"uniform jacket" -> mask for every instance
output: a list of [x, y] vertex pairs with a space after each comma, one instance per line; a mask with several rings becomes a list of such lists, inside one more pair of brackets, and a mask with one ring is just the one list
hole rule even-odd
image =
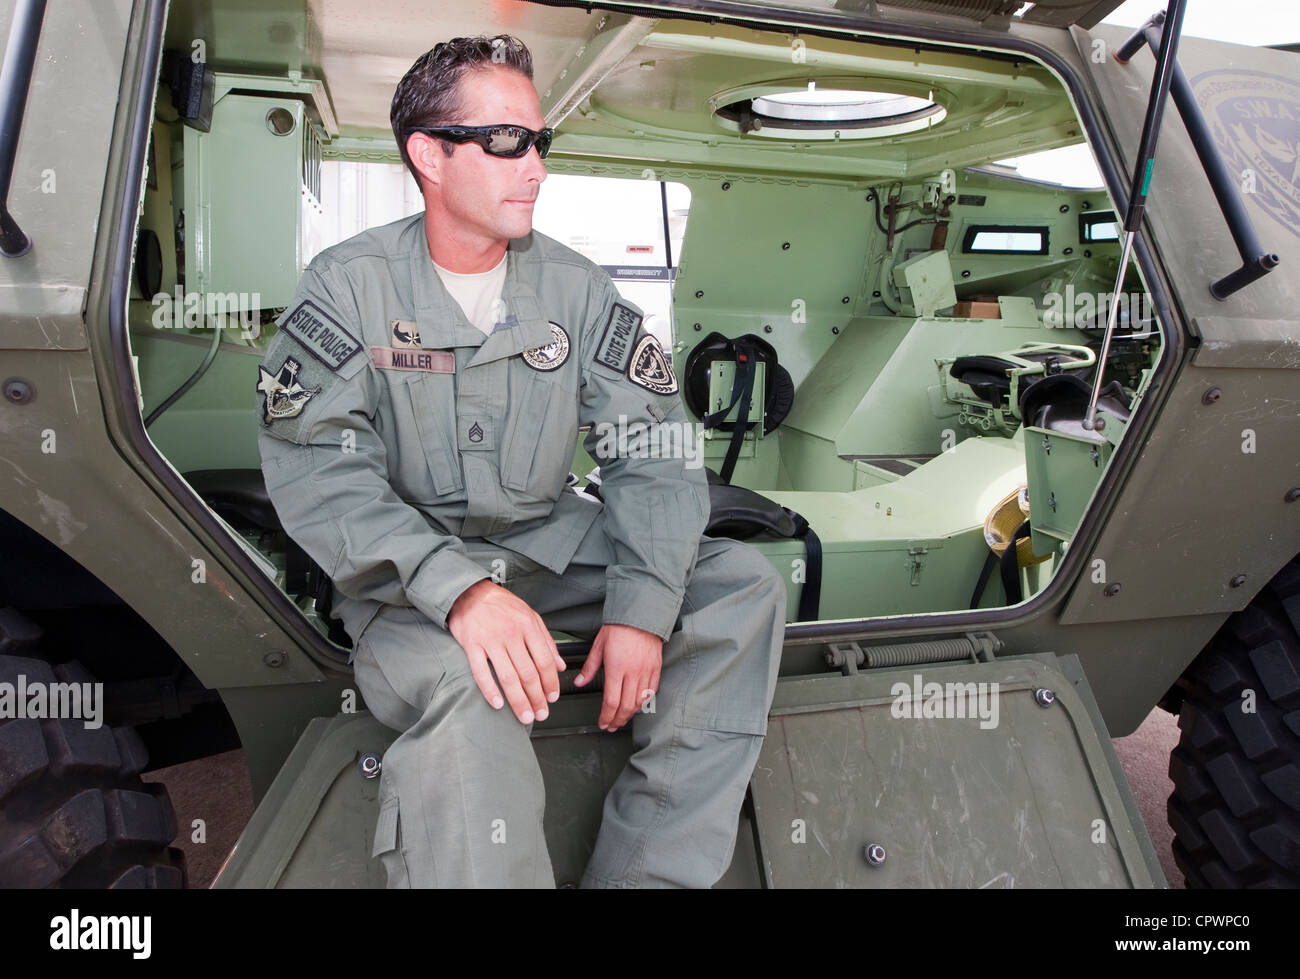
[[[267, 490], [287, 532], [334, 579], [339, 613], [354, 639], [384, 603], [413, 606], [441, 627], [460, 592], [489, 573], [467, 555], [464, 539], [486, 538], [561, 574], [587, 531], [606, 533], [617, 561], [608, 566], [604, 621], [631, 625], [667, 638], [674, 625], [709, 510], [706, 475], [679, 456], [639, 458], [645, 451], [596, 452], [603, 422], [635, 432], [637, 424], [686, 423], [671, 365], [642, 324], [642, 312], [621, 298], [607, 274], [584, 256], [536, 232], [510, 242], [500, 319], [489, 337], [473, 326], [439, 280], [430, 260], [422, 214], [367, 231], [321, 253], [308, 266], [259, 370], [261, 425], [259, 441]], [[593, 426], [583, 445], [601, 467], [604, 509], [565, 488], [581, 425]]]

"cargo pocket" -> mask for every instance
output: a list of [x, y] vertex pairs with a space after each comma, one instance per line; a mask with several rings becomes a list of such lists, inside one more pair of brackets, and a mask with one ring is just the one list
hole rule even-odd
[[[565, 385], [563, 375], [554, 376], [530, 369], [518, 370], [511, 378], [511, 415], [502, 448], [501, 463], [502, 484], [507, 488], [524, 492], [537, 499], [554, 499], [563, 489], [577, 447], [577, 391]], [[520, 389], [517, 395], [513, 389], [516, 380]]]
[[732, 734], [765, 735], [781, 657], [781, 644], [775, 632], [785, 613], [778, 610], [777, 588], [784, 590], [784, 584], [758, 552], [739, 541], [710, 542], [700, 560], [705, 573], [712, 578], [710, 592], [727, 598], [697, 608], [688, 596], [684, 599], [681, 620], [688, 660], [686, 687], [679, 695], [685, 699], [682, 717], [686, 727]]
[[376, 827], [372, 857], [379, 858], [387, 873], [387, 887], [392, 888], [411, 888], [409, 873], [401, 845], [401, 835], [399, 805], [399, 799], [395, 793], [387, 795], [383, 798]]
[[770, 704], [764, 701], [767, 678], [766, 659], [760, 650], [750, 650], [741, 662], [724, 665], [717, 662], [698, 661], [697, 687], [689, 696], [681, 721], [685, 727], [725, 734], [762, 736], [767, 733]]
[[[390, 466], [400, 473], [415, 464], [416, 460], [400, 458], [407, 453], [424, 460], [427, 471], [426, 480], [431, 479], [434, 491], [440, 497], [460, 491], [463, 487], [461, 468], [453, 443], [455, 428], [455, 388], [454, 375], [416, 373], [404, 385], [408, 394], [418, 436], [418, 444], [401, 446], [396, 461], [390, 456]], [[417, 492], [411, 502], [435, 502], [424, 498]], [[421, 480], [409, 477], [412, 484], [407, 488], [414, 490]]]

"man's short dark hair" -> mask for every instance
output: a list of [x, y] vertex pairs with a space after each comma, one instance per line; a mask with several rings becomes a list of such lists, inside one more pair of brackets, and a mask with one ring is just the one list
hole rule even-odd
[[[419, 184], [419, 176], [407, 152], [406, 139], [413, 127], [432, 127], [461, 123], [466, 110], [460, 89], [460, 81], [469, 72], [500, 66], [512, 69], [532, 80], [533, 72], [531, 53], [522, 41], [510, 35], [462, 37], [440, 43], [417, 59], [399, 83], [391, 103], [390, 120], [403, 162]], [[445, 156], [452, 156], [455, 145], [439, 138]]]

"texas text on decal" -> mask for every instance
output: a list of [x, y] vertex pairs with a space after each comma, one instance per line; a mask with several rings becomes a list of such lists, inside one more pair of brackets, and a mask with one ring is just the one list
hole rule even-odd
[[534, 348], [522, 351], [523, 360], [536, 370], [545, 371], [555, 370], [567, 360], [570, 350], [570, 342], [566, 331], [559, 324], [549, 322], [553, 342]]
[[623, 371], [627, 365], [629, 353], [632, 347], [632, 341], [643, 318], [630, 308], [616, 303], [613, 307], [595, 356], [597, 361], [619, 371]]
[[81, 915], [78, 909], [73, 908], [68, 916], [55, 916], [50, 923], [51, 930], [50, 947], [54, 950], [130, 950], [134, 959], [148, 959], [151, 953], [151, 916], [131, 916]]
[[653, 392], [666, 395], [676, 393], [678, 389], [677, 381], [670, 362], [653, 336], [648, 334], [641, 339], [632, 355], [627, 371], [629, 379], [635, 383]]
[[302, 366], [300, 362], [288, 356], [274, 375], [259, 365], [260, 379], [256, 389], [264, 395], [264, 422], [269, 425], [276, 420], [295, 417], [300, 414], [309, 400], [321, 391], [320, 387], [309, 389], [303, 387], [297, 380], [297, 375]]
[[384, 369], [421, 371], [435, 373], [455, 373], [455, 355], [450, 351], [429, 351], [372, 346], [370, 350], [375, 367]]
[[359, 351], [361, 343], [311, 301], [304, 301], [283, 319], [281, 328], [297, 339], [312, 355], [336, 371]]

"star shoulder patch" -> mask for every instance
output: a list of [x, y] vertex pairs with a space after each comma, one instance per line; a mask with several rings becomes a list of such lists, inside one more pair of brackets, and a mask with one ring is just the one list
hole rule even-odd
[[522, 351], [523, 360], [531, 367], [540, 371], [550, 371], [558, 368], [568, 360], [571, 347], [569, 338], [565, 330], [559, 324], [549, 322], [552, 339], [551, 343]]
[[321, 387], [306, 388], [296, 379], [303, 365], [292, 357], [287, 357], [274, 374], [259, 366], [259, 382], [256, 389], [264, 395], [263, 420], [268, 425], [275, 421], [299, 416], [310, 399], [321, 392]]
[[627, 368], [627, 375], [632, 382], [662, 396], [678, 392], [678, 383], [670, 361], [664, 353], [653, 335], [646, 334], [638, 343], [633, 352]]

